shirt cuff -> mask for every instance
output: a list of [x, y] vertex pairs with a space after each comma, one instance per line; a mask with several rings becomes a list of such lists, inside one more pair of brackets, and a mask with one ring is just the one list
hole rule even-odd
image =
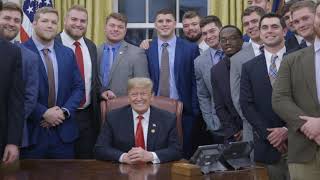
[[161, 163], [160, 162], [160, 161], [158, 157], [155, 152], [151, 152], [153, 156], [153, 158], [152, 163], [155, 164]]
[[126, 153], [122, 153], [119, 159], [119, 162], [122, 163], [123, 163], [123, 158]]
[[283, 126], [285, 127], [281, 127], [288, 131], [287, 127]]
[[63, 112], [65, 116], [65, 118], [68, 118], [66, 119], [70, 118], [71, 115], [70, 114], [69, 110], [67, 108], [61, 107], [61, 109]]

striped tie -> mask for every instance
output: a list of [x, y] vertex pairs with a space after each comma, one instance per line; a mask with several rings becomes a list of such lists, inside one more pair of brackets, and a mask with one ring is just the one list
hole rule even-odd
[[276, 55], [272, 55], [271, 58], [271, 63], [269, 67], [269, 76], [272, 87], [275, 81], [277, 76], [277, 72], [276, 61], [278, 58], [278, 56]]

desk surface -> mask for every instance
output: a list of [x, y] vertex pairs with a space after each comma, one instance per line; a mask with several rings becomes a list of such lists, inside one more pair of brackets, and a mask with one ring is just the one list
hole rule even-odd
[[0, 167], [0, 179], [3, 180], [104, 180], [108, 179], [113, 180], [171, 180], [169, 179], [178, 180], [205, 180], [209, 179], [220, 180], [268, 180], [265, 168], [258, 167], [246, 170], [232, 171], [212, 173], [208, 175], [188, 177], [171, 173], [171, 169], [172, 163], [169, 163], [157, 165], [148, 164], [134, 165], [129, 165], [107, 162], [92, 160], [23, 160], [8, 167]]

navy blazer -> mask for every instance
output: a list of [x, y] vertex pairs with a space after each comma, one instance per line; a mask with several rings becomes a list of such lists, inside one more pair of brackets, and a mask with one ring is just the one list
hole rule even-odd
[[[123, 107], [112, 111], [107, 114], [107, 119], [102, 128], [95, 147], [95, 155], [97, 159], [106, 160], [119, 161], [120, 156], [124, 153], [128, 152], [131, 148], [135, 147], [135, 141], [133, 117], [132, 109], [130, 105]], [[161, 163], [171, 161], [178, 160], [182, 157], [181, 146], [179, 142], [176, 125], [176, 116], [169, 112], [150, 106], [150, 112], [149, 123], [146, 147], [147, 151], [151, 151], [156, 153]]]
[[0, 81], [1, 86], [0, 91], [0, 154], [0, 158], [2, 158], [4, 148], [8, 144], [14, 144], [18, 146], [20, 145], [21, 138], [24, 119], [24, 84], [22, 78], [22, 65], [21, 50], [16, 46], [11, 43], [0, 38]]
[[235, 108], [231, 97], [230, 82], [230, 57], [225, 57], [211, 68], [211, 84], [213, 89], [213, 93], [215, 105], [216, 112], [222, 124], [225, 139], [232, 138], [235, 133], [239, 132], [242, 128], [243, 123], [241, 118]]
[[[84, 84], [81, 78], [76, 62], [75, 56], [72, 50], [64, 46], [55, 40], [54, 44], [54, 48], [56, 55], [58, 67], [58, 92], [56, 101], [56, 105], [68, 109], [70, 113], [70, 117], [64, 121], [61, 125], [57, 126], [58, 133], [63, 142], [73, 142], [78, 136], [79, 131], [74, 117], [75, 110], [77, 109], [84, 94]], [[40, 123], [42, 119], [43, 114], [47, 111], [48, 107], [48, 81], [45, 66], [42, 61], [39, 64], [39, 94], [37, 103], [36, 107], [30, 116], [28, 122], [29, 139], [30, 144], [37, 144], [38, 135], [40, 128]], [[26, 42], [24, 44], [25, 46], [37, 54], [40, 60], [41, 60], [40, 54], [36, 46], [31, 38]]]
[[[194, 70], [194, 61], [196, 57], [200, 55], [198, 46], [183, 39], [177, 37], [175, 52], [174, 67], [175, 82], [179, 97], [179, 100], [183, 102], [184, 109], [183, 107], [184, 114], [193, 115], [198, 115], [200, 111], [196, 90], [196, 84]], [[159, 86], [160, 71], [158, 53], [158, 39], [153, 39], [150, 45], [150, 48], [146, 51], [147, 55], [149, 71], [150, 77], [154, 84], [153, 89], [156, 95], [157, 94]]]
[[266, 55], [262, 54], [245, 63], [242, 67], [242, 71], [240, 83], [240, 104], [244, 115], [253, 128], [254, 138], [254, 155], [255, 161], [259, 162], [268, 163], [274, 163], [281, 159], [281, 153], [275, 148], [271, 145], [267, 139], [268, 133], [267, 128], [283, 127], [286, 126], [285, 122], [273, 111], [271, 102], [272, 94], [272, 88], [269, 77], [266, 63], [265, 56]]
[[22, 56], [22, 65], [23, 79], [25, 87], [24, 98], [25, 98], [24, 107], [25, 112], [24, 114], [24, 118], [27, 119], [33, 110], [36, 106], [38, 97], [39, 79], [39, 60], [37, 54], [27, 48], [21, 44], [20, 43], [16, 43], [16, 45], [20, 47]]

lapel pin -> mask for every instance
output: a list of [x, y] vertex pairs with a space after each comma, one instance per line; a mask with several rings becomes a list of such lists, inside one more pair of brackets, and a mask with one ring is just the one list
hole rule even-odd
[[120, 51], [119, 54], [122, 55], [123, 53], [124, 52]]
[[156, 124], [152, 124], [153, 127], [156, 127]]
[[151, 129], [151, 133], [155, 133], [155, 129]]

